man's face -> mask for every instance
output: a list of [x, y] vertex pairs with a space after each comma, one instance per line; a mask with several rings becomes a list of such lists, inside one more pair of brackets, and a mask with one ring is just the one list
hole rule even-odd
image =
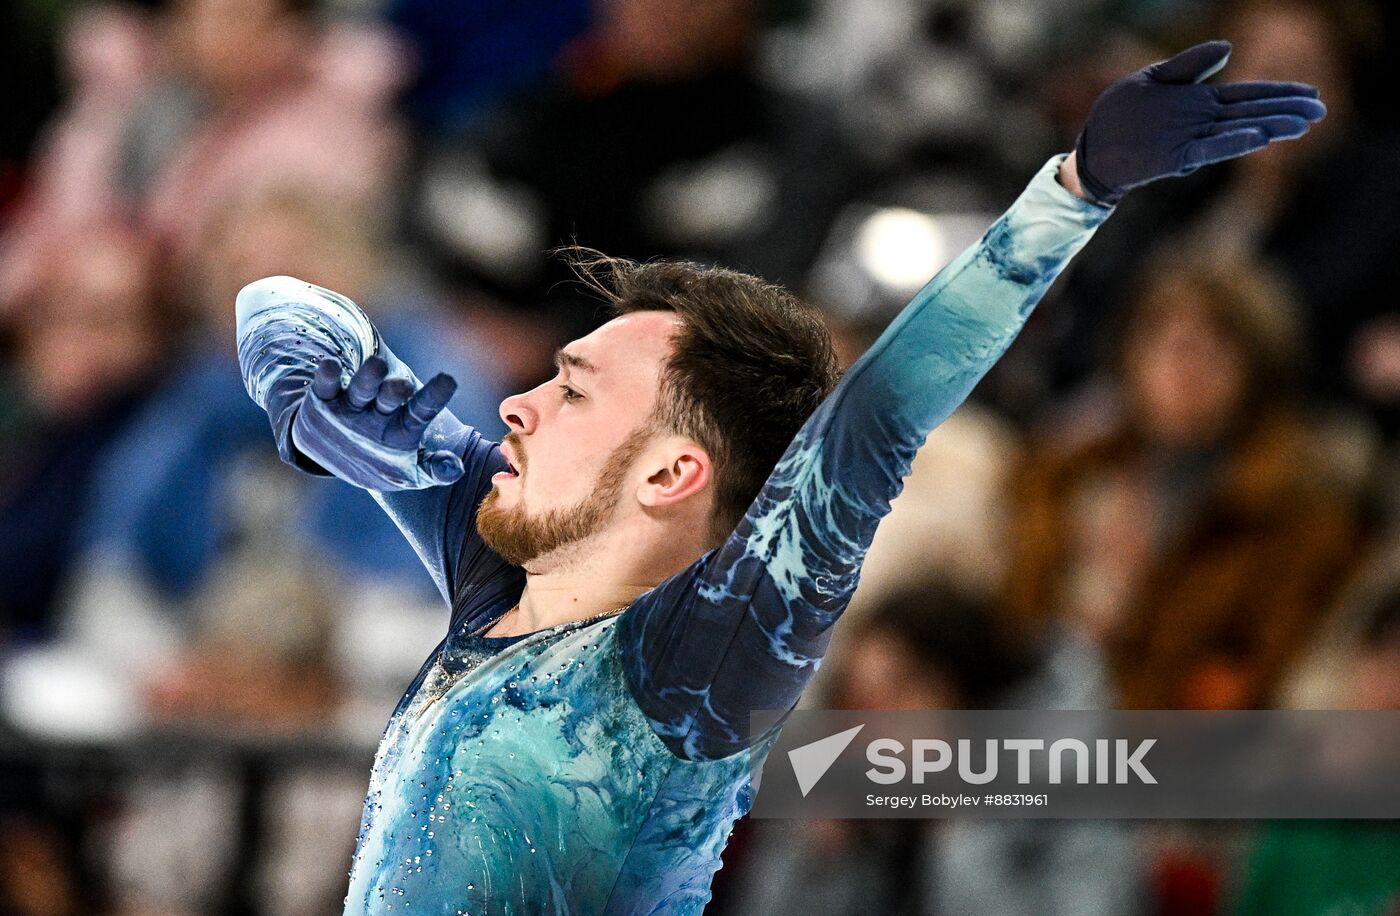
[[502, 401], [500, 412], [509, 429], [502, 446], [512, 470], [493, 476], [493, 486], [477, 513], [478, 529], [485, 543], [507, 560], [519, 566], [588, 537], [611, 522], [642, 480], [633, 466], [653, 435], [648, 425], [655, 406], [662, 372], [681, 322], [673, 313], [643, 310], [616, 318], [592, 333], [561, 348], [556, 357], [559, 372], [548, 382]]

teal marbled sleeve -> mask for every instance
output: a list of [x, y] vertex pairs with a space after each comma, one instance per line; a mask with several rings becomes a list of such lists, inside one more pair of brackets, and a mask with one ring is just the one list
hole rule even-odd
[[1038, 301], [1112, 210], [1074, 197], [1055, 177], [1063, 155], [1046, 163], [1011, 207], [969, 248], [943, 269], [910, 302], [800, 430], [738, 528], [721, 548], [703, 558], [686, 578], [671, 581], [638, 601], [622, 619], [620, 637], [634, 694], [674, 753], [689, 759], [717, 759], [748, 745], [750, 711], [791, 709], [821, 662], [834, 624], [853, 594], [866, 550], [928, 433], [949, 416], [1013, 341]]

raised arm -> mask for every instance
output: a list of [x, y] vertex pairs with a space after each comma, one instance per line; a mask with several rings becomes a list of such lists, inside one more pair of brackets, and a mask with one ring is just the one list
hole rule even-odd
[[249, 395], [267, 411], [282, 460], [308, 473], [338, 477], [368, 490], [399, 526], [427, 568], [445, 599], [452, 601], [460, 547], [471, 532], [473, 510], [490, 485], [490, 475], [506, 467], [497, 447], [443, 409], [456, 387], [451, 377], [439, 374], [423, 386], [413, 371], [393, 354], [365, 314], [348, 298], [291, 277], [272, 277], [247, 285], [236, 298], [239, 363]]
[[[690, 759], [716, 759], [748, 746], [751, 711], [791, 709], [821, 662], [834, 624], [854, 593], [865, 552], [928, 433], [954, 410], [1011, 343], [1038, 301], [1112, 208], [1077, 196], [1055, 179], [1065, 155], [1047, 161], [1020, 197], [980, 240], [940, 272], [908, 305], [803, 426], [739, 526], [721, 547], [643, 597], [618, 621], [621, 650], [632, 693], [672, 752]], [[1216, 87], [1197, 85], [1222, 65], [1230, 46], [1217, 41], [1193, 48], [1115, 83], [1097, 102], [1075, 151], [1074, 174], [1096, 201], [1116, 201], [1131, 187], [1259, 148], [1271, 140], [1301, 135], [1324, 111], [1311, 87], [1269, 83]]]
[[805, 423], [738, 528], [723, 545], [693, 568], [645, 596], [619, 623], [633, 692], [674, 752], [693, 759], [724, 756], [748, 743], [748, 716], [753, 709], [790, 709], [821, 662], [835, 622], [854, 592], [865, 551], [928, 433], [955, 409], [1009, 345], [1050, 284], [1111, 211], [1075, 197], [1055, 180], [1062, 156], [1049, 161], [1015, 203], [976, 244], [953, 261], [918, 294]]

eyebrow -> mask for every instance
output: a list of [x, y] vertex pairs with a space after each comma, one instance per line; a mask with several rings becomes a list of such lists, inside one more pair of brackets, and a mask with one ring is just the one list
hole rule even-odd
[[596, 366], [583, 357], [560, 348], [554, 354], [554, 364], [558, 369], [565, 366], [587, 372], [597, 372]]

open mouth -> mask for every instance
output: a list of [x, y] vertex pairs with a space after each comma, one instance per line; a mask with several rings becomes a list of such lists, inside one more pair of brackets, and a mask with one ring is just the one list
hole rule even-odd
[[508, 468], [492, 476], [499, 478], [516, 478], [521, 474], [516, 464], [512, 459], [508, 450], [502, 448], [501, 455], [505, 460]]

